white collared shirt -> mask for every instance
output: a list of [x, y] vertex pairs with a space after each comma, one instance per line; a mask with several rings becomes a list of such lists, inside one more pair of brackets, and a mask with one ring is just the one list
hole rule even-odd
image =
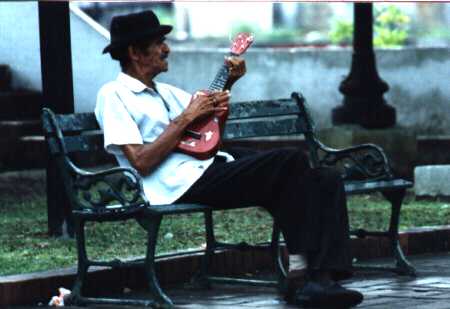
[[[119, 73], [117, 79], [104, 85], [99, 91], [95, 111], [96, 117], [104, 133], [104, 146], [107, 151], [115, 156], [120, 166], [131, 167], [130, 163], [122, 152], [120, 145], [152, 143], [166, 128], [171, 120], [179, 116], [191, 100], [191, 95], [180, 89], [164, 83], [155, 83], [156, 91], [148, 87], [140, 81], [124, 73]], [[144, 191], [151, 204], [156, 205], [172, 203], [182, 196], [213, 162], [213, 158], [205, 160], [199, 160], [191, 156], [177, 152], [173, 152], [151, 173], [143, 178]], [[227, 157], [227, 161], [234, 160], [229, 154], [219, 151], [220, 155]]]

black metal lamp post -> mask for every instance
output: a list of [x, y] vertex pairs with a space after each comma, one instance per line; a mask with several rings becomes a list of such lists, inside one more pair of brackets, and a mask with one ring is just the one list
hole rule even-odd
[[341, 83], [339, 89], [344, 96], [344, 104], [332, 110], [332, 120], [333, 124], [358, 124], [366, 128], [386, 128], [394, 126], [396, 122], [396, 113], [395, 109], [387, 104], [383, 97], [383, 93], [389, 89], [388, 84], [379, 77], [376, 67], [376, 62], [373, 47], [373, 8], [372, 3], [354, 3], [354, 18], [353, 51], [351, 69], [350, 73]]

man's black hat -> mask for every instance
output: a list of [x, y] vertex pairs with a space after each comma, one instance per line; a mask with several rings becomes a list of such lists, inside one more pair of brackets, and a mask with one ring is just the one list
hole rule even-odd
[[172, 30], [172, 26], [168, 25], [161, 25], [157, 17], [153, 11], [149, 10], [138, 13], [135, 13], [113, 17], [111, 22], [110, 29], [111, 40], [109, 45], [104, 48], [103, 53], [110, 52], [116, 48], [126, 46], [141, 39], [152, 38], [167, 34]]

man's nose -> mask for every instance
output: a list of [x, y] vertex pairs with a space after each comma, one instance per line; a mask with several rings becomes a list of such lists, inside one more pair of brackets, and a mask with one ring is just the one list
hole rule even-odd
[[171, 52], [170, 51], [170, 48], [169, 48], [168, 44], [164, 43], [163, 46], [163, 51], [167, 53]]

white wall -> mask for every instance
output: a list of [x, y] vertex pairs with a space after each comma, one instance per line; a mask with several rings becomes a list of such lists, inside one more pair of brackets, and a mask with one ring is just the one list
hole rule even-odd
[[75, 110], [77, 112], [88, 111], [92, 111], [95, 103], [97, 91], [103, 84], [115, 78], [120, 70], [118, 62], [112, 60], [109, 54], [102, 54], [102, 50], [109, 42], [109, 32], [107, 31], [79, 9], [71, 5], [70, 23], [71, 27], [71, 36], [73, 75]]
[[38, 6], [37, 2], [0, 2], [0, 63], [10, 65], [13, 76], [13, 87], [24, 87], [36, 90], [42, 90], [41, 74], [40, 51], [39, 33], [38, 12]]

